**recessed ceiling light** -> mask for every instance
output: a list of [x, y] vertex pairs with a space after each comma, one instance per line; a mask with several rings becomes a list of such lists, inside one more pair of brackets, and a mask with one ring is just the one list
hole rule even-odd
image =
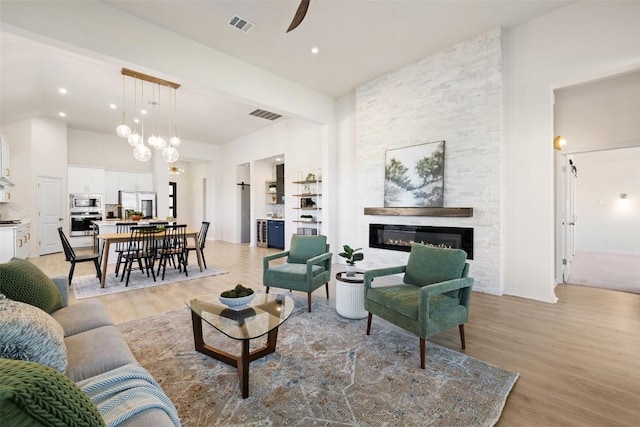
[[110, 106], [109, 104], [110, 109], [115, 109], [117, 108], [116, 104], [111, 103]]
[[136, 123], [140, 123], [140, 120], [138, 118], [134, 118], [134, 122]]
[[312, 47], [311, 49], [311, 53], [314, 54], [318, 54], [319, 52], [319, 48], [317, 47]]
[[147, 113], [147, 111], [143, 109], [141, 109], [140, 112], [141, 114], [146, 115]]
[[59, 93], [62, 94], [67, 94], [68, 92], [66, 88], [62, 87], [61, 86], [58, 90]]
[[66, 113], [64, 112], [60, 112], [57, 114], [61, 117], [66, 117]]

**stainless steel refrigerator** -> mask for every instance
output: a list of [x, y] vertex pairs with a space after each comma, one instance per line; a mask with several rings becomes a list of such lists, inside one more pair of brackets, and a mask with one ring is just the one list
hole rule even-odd
[[122, 205], [125, 212], [133, 210], [142, 212], [144, 218], [150, 219], [157, 216], [156, 196], [156, 192], [135, 192], [119, 191], [119, 204]]

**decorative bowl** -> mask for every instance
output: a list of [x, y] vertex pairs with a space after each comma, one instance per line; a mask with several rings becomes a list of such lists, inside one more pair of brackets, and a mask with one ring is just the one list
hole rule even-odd
[[219, 299], [222, 304], [226, 305], [231, 308], [235, 308], [244, 306], [253, 300], [255, 296], [255, 292], [249, 295], [243, 297], [231, 298], [219, 296]]

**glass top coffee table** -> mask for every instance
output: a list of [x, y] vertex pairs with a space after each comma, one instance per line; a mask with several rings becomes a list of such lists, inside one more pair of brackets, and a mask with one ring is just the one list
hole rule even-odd
[[[195, 346], [195, 350], [225, 363], [238, 369], [242, 397], [247, 398], [249, 394], [249, 363], [274, 352], [276, 348], [278, 330], [279, 326], [289, 318], [294, 308], [294, 303], [291, 297], [277, 294], [256, 294], [253, 300], [243, 307], [235, 308], [229, 308], [218, 300], [219, 294], [209, 294], [189, 298], [184, 302], [191, 310]], [[227, 336], [242, 342], [242, 351], [240, 355], [234, 355], [205, 343], [203, 337], [203, 321], [210, 325]], [[266, 345], [250, 352], [249, 347], [250, 340], [266, 335], [267, 341]]]

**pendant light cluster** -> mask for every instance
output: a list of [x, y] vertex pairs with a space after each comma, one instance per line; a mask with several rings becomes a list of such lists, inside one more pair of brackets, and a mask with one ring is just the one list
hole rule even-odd
[[[176, 91], [181, 85], [165, 80], [128, 69], [122, 68], [123, 87], [122, 122], [116, 129], [117, 135], [126, 139], [133, 148], [133, 157], [140, 161], [148, 161], [152, 155], [150, 147], [160, 150], [164, 159], [169, 163], [175, 163], [179, 157], [179, 153], [176, 147], [180, 146], [181, 140], [177, 135], [176, 116]], [[125, 87], [126, 77], [133, 78], [133, 110], [141, 116], [133, 118], [133, 128], [126, 123], [125, 106], [126, 102]], [[151, 100], [146, 102], [151, 106], [151, 118], [152, 132], [146, 141], [149, 146], [145, 145], [144, 126], [144, 119], [148, 112], [144, 107], [145, 99], [145, 81], [147, 87], [151, 86]], [[170, 117], [166, 122], [166, 135], [172, 135], [167, 141], [163, 135], [163, 105], [161, 101], [161, 87], [169, 87], [169, 108], [164, 109]], [[138, 86], [140, 91], [140, 98], [138, 101]]]

